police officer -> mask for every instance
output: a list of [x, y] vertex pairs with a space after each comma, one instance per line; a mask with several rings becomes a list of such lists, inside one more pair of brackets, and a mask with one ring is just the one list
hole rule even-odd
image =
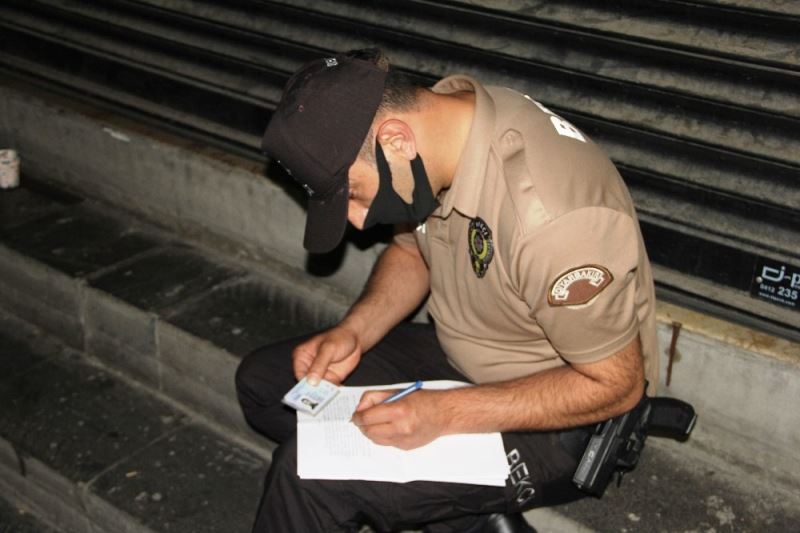
[[[261, 348], [244, 359], [236, 376], [239, 399], [250, 425], [278, 443], [254, 531], [352, 531], [367, 522], [380, 532], [414, 527], [430, 531], [531, 531], [519, 513], [527, 509], [569, 501], [582, 496], [570, 482], [592, 424], [632, 409], [642, 396], [645, 382], [658, 383], [653, 281], [631, 198], [612, 162], [585, 134], [532, 98], [507, 88], [483, 86], [468, 76], [449, 76], [430, 88], [416, 87], [397, 72], [379, 50], [362, 50], [310, 62], [292, 76], [265, 133], [263, 147], [309, 194], [304, 246], [313, 253], [329, 252], [340, 243], [348, 220], [357, 229], [392, 223], [396, 234], [378, 260], [363, 293], [339, 324], [326, 331]], [[501, 432], [511, 471], [505, 487], [417, 481], [403, 484], [364, 481], [300, 480], [296, 472], [295, 417], [279, 400], [301, 377], [351, 385], [373, 385], [423, 379], [458, 379], [477, 386], [445, 391], [423, 390], [394, 403], [380, 404], [391, 392], [374, 391], [364, 394], [352, 421], [377, 444], [413, 449], [450, 433]], [[402, 321], [427, 298], [432, 324], [422, 325]]]

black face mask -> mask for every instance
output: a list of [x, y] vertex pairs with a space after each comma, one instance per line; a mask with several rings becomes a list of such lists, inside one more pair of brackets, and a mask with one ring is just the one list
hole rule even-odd
[[392, 186], [392, 173], [383, 151], [380, 143], [376, 142], [376, 160], [379, 178], [379, 186], [377, 194], [373, 200], [364, 223], [364, 229], [379, 224], [419, 223], [425, 220], [439, 205], [432, 192], [430, 183], [420, 155], [410, 162], [414, 185], [411, 204], [406, 203], [397, 193]]

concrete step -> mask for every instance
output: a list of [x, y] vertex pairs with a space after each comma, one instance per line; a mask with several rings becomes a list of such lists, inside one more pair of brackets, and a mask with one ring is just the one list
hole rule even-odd
[[3, 509], [2, 516], [9, 516], [10, 531], [39, 531], [37, 521], [52, 524], [53, 531], [82, 533], [91, 532], [202, 532], [247, 531], [252, 523], [252, 510], [257, 504], [268, 459], [263, 450], [245, 446], [149, 390], [136, 386], [35, 328], [2, 311], [0, 317], [0, 413], [0, 495], [9, 509], [25, 509], [39, 520], [30, 520]]
[[[152, 438], [112, 452], [114, 459], [86, 460], [83, 427], [120, 419], [119, 408], [110, 399], [99, 403], [76, 399], [76, 419], [49, 441], [33, 418], [8, 425], [11, 437], [5, 454], [7, 471], [22, 479], [14, 462], [19, 448], [31, 458], [25, 471], [37, 472], [27, 493], [15, 486], [3, 490], [25, 494], [28, 500], [58, 502], [35, 507], [53, 522], [87, 520], [117, 532], [115, 520], [127, 520], [134, 532], [142, 525], [134, 510], [165, 500], [163, 484], [143, 484], [118, 499], [98, 500], [116, 494], [114, 482], [125, 464], [125, 475], [148, 466], [130, 459], [149, 456], [146, 447], [166, 441], [163, 419], [180, 428], [175, 435], [193, 435], [209, 425], [222, 431], [231, 440], [219, 441], [258, 457], [262, 475], [272, 444], [253, 434], [242, 421], [233, 389], [233, 372], [240, 357], [256, 346], [330, 324], [345, 308], [324, 286], [311, 286], [305, 277], [276, 261], [267, 269], [221, 256], [208, 249], [190, 245], [175, 235], [122, 212], [25, 178], [26, 187], [0, 194], [0, 307], [37, 326], [66, 346], [67, 359], [45, 349], [42, 356], [4, 356], [1, 364], [8, 365], [9, 394], [23, 393], [20, 402], [35, 402], [25, 411], [52, 417], [52, 403], [93, 388], [93, 381], [121, 383], [110, 388], [132, 390], [150, 407]], [[640, 468], [628, 476], [620, 489], [611, 488], [602, 500], [589, 499], [561, 508], [533, 511], [526, 516], [542, 531], [680, 531], [698, 529], [783, 531], [800, 517], [797, 482], [793, 467], [779, 473], [750, 462], [741, 467], [726, 444], [714, 443], [720, 435], [704, 417], [716, 407], [711, 399], [704, 404], [695, 440], [677, 446], [652, 438]], [[188, 438], [154, 454], [174, 452], [183, 458], [170, 465], [190, 468], [209, 458], [195, 451]], [[675, 365], [673, 389], [681, 396], [682, 384], [691, 385], [692, 366]], [[249, 504], [239, 512], [247, 518], [236, 531], [246, 531], [257, 500], [241, 498]], [[251, 473], [245, 489], [260, 492], [261, 478]], [[208, 499], [214, 509], [228, 506], [227, 500]], [[168, 531], [152, 520], [143, 524], [154, 531]], [[186, 525], [203, 518], [186, 511]], [[698, 343], [687, 330], [681, 342]], [[125, 429], [138, 438], [142, 426]], [[58, 444], [63, 441], [72, 446], [62, 454]], [[79, 352], [104, 369], [86, 364]], [[42, 487], [56, 488], [57, 499]], [[159, 508], [158, 517], [174, 516]], [[40, 334], [23, 337], [23, 345]], [[59, 393], [55, 400], [49, 396], [51, 388]], [[122, 434], [120, 429], [110, 429], [106, 434]], [[754, 428], [739, 428], [746, 435]], [[128, 386], [131, 379], [141, 387]]]
[[0, 532], [5, 533], [58, 533], [58, 530], [42, 522], [40, 518], [31, 514], [30, 510], [23, 506], [11, 503], [0, 497]]
[[0, 298], [8, 309], [62, 339], [67, 345], [91, 355], [151, 387], [188, 404], [214, 419], [221, 419], [248, 438], [252, 438], [241, 417], [233, 386], [233, 374], [239, 358], [257, 346], [330, 325], [342, 312], [322, 287], [317, 289], [300, 280], [255, 272], [192, 248], [152, 226], [112, 214], [99, 205], [40, 187], [38, 191], [26, 187], [0, 195], [3, 216], [0, 231]]

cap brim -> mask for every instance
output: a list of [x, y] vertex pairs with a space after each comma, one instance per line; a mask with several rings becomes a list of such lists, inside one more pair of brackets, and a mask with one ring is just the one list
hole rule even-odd
[[312, 253], [326, 253], [331, 251], [341, 242], [347, 225], [348, 203], [348, 184], [345, 178], [343, 188], [324, 199], [316, 200], [312, 197], [309, 198], [304, 243], [305, 249]]

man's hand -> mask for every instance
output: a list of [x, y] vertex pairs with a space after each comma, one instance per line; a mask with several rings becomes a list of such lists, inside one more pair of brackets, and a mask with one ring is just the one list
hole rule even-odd
[[293, 368], [295, 376], [298, 380], [307, 377], [309, 384], [316, 385], [320, 379], [325, 379], [339, 385], [351, 373], [360, 361], [362, 351], [358, 337], [353, 331], [341, 326], [337, 326], [315, 336], [296, 347], [293, 352]]
[[446, 433], [446, 416], [440, 407], [446, 391], [435, 391], [421, 390], [407, 396], [403, 399], [386, 404], [380, 403], [397, 391], [380, 391], [367, 391], [362, 397], [352, 419], [366, 437], [380, 445], [388, 445], [407, 450], [422, 446]]

